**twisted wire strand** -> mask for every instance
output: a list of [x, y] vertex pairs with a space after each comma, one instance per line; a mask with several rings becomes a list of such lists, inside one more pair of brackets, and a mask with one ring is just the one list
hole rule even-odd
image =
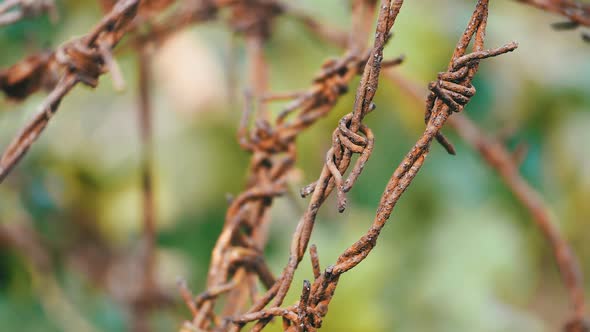
[[[379, 235], [389, 217], [397, 201], [410, 184], [425, 161], [431, 143], [452, 111], [460, 111], [475, 91], [471, 85], [471, 80], [477, 69], [478, 61], [483, 58], [508, 52], [517, 48], [515, 43], [508, 44], [503, 47], [489, 51], [483, 51], [483, 44], [487, 15], [487, 1], [480, 0], [478, 4], [466, 31], [460, 41], [449, 66], [448, 75], [439, 75], [439, 81], [430, 85], [435, 96], [429, 97], [429, 104], [433, 109], [428, 111], [430, 115], [427, 127], [424, 134], [404, 159], [393, 175], [383, 195], [374, 221], [369, 231], [339, 257], [335, 265], [330, 266], [320, 275], [315, 280], [308, 296], [306, 284], [302, 296], [306, 301], [309, 308], [303, 312], [308, 315], [297, 315], [297, 321], [290, 320], [292, 326], [304, 325], [301, 330], [314, 331], [321, 326], [321, 320], [314, 317], [322, 317], [327, 313], [327, 309], [335, 290], [340, 276], [360, 263], [370, 252], [375, 246]], [[474, 51], [463, 59], [467, 46], [475, 34]], [[317, 258], [312, 258], [312, 265], [317, 265]], [[296, 307], [290, 307], [284, 310], [295, 311]]]
[[[337, 148], [328, 153], [327, 162], [324, 166], [319, 180], [313, 185], [312, 196], [308, 208], [298, 224], [293, 237], [291, 245], [289, 262], [276, 282], [250, 309], [246, 315], [252, 314], [263, 309], [272, 300], [274, 309], [281, 305], [292, 283], [294, 272], [302, 258], [308, 243], [318, 210], [331, 191], [335, 183], [332, 171], [337, 174], [343, 174], [351, 161], [351, 156], [353, 152], [344, 146], [342, 150], [339, 144], [340, 138], [344, 137], [343, 141], [348, 142], [358, 141], [359, 145], [349, 144], [353, 150], [360, 151], [360, 147], [365, 148], [370, 145], [368, 141], [372, 136], [365, 126], [361, 132], [367, 134], [367, 141], [364, 147], [365, 138], [359, 139], [358, 133], [362, 126], [360, 122], [369, 111], [375, 108], [372, 101], [378, 82], [378, 76], [383, 58], [383, 49], [389, 37], [389, 32], [403, 3], [401, 0], [394, 1], [384, 0], [381, 4], [374, 46], [364, 66], [362, 79], [357, 92], [354, 111], [351, 115], [346, 115], [333, 136], [334, 143]], [[271, 320], [267, 317], [258, 321], [251, 330], [260, 331]], [[298, 326], [292, 318], [284, 322], [285, 329], [289, 330]], [[232, 331], [236, 331], [244, 327], [241, 323], [235, 325]], [[340, 160], [330, 159], [330, 154], [341, 156]], [[336, 171], [332, 161], [342, 168]], [[321, 325], [319, 315], [314, 322]], [[357, 134], [358, 136], [350, 135], [350, 132]], [[240, 322], [240, 318], [236, 318], [234, 321]], [[342, 191], [342, 185], [338, 190]], [[359, 54], [358, 49], [355, 54]], [[347, 182], [351, 184], [353, 180]]]
[[[174, 33], [190, 25], [215, 19], [220, 10], [226, 8], [238, 17], [252, 8], [263, 8], [257, 12], [274, 17], [281, 13], [291, 16], [298, 20], [304, 21], [305, 26], [313, 32], [325, 37], [327, 31], [331, 37], [338, 38], [338, 32], [276, 0], [197, 0], [183, 1], [176, 10], [160, 19], [157, 14], [177, 2], [172, 0], [151, 1], [127, 0], [103, 0], [102, 4], [108, 12], [98, 25], [84, 37], [66, 43], [54, 51], [46, 51], [30, 56], [6, 69], [0, 70], [0, 89], [11, 99], [21, 101], [40, 90], [48, 90], [49, 94], [38, 110], [37, 114], [21, 131], [8, 147], [0, 159], [0, 183], [4, 179], [42, 132], [63, 98], [78, 83], [96, 87], [98, 75], [110, 72], [116, 89], [121, 90], [126, 86], [119, 67], [112, 54], [113, 50], [119, 43], [124, 35], [131, 35], [117, 50], [122, 51], [132, 48], [142, 47], [146, 44], [159, 45]], [[0, 5], [0, 15], [5, 11], [22, 2], [21, 0], [10, 0]], [[319, 34], [318, 30], [323, 30], [324, 34]], [[259, 27], [267, 23], [259, 23]], [[250, 31], [265, 29], [257, 28]]]
[[[286, 184], [284, 178], [292, 167], [295, 159], [295, 139], [299, 134], [332, 109], [341, 95], [347, 92], [347, 84], [363, 69], [360, 65], [367, 61], [368, 54], [364, 57], [344, 56], [341, 61], [328, 61], [314, 80], [313, 87], [303, 94], [288, 95], [295, 98], [276, 118], [275, 126], [270, 126], [266, 121], [256, 121], [253, 130], [246, 129], [253, 111], [252, 107], [247, 107], [243, 114], [238, 135], [238, 141], [243, 148], [253, 153], [250, 173], [257, 173], [252, 169], [263, 169], [276, 161], [278, 156], [285, 155], [281, 162], [272, 166], [270, 179], [276, 190], [267, 193], [276, 197], [284, 193]], [[208, 290], [197, 297], [197, 314], [191, 325], [206, 329], [210, 324], [214, 325], [213, 302], [217, 296], [230, 291], [238, 286], [235, 272], [228, 282], [230, 266], [218, 263], [211, 266], [210, 271], [211, 280], [216, 279], [208, 285]], [[255, 195], [256, 185], [235, 198], [229, 208], [223, 233], [215, 247], [212, 262], [225, 262], [222, 252], [227, 251], [236, 240], [231, 234], [238, 231], [241, 224], [245, 224], [245, 220], [228, 218], [238, 212], [249, 202], [272, 198], [267, 195]], [[346, 145], [355, 150], [372, 146], [372, 132], [363, 125], [360, 132], [370, 137], [370, 141], [358, 134], [353, 133], [345, 127], [350, 124], [351, 114], [340, 122], [341, 133], [335, 132], [335, 139], [342, 139]], [[271, 289], [275, 282], [275, 278], [267, 277], [266, 287]], [[272, 96], [265, 96], [265, 100], [274, 100]], [[246, 219], [255, 223], [257, 218]], [[259, 255], [255, 258], [259, 260], [263, 257]], [[296, 116], [290, 116], [297, 110]], [[352, 181], [346, 182], [351, 187]], [[244, 240], [241, 245], [250, 241]], [[232, 219], [232, 224], [226, 223]], [[235, 261], [239, 264], [246, 263]], [[263, 277], [259, 272], [258, 277]], [[257, 180], [251, 182], [257, 184]], [[266, 317], [266, 313], [260, 317]]]
[[93, 87], [98, 83], [98, 77], [106, 71], [102, 55], [97, 43], [104, 42], [108, 49], [113, 49], [123, 36], [125, 29], [135, 16], [140, 0], [121, 0], [115, 6], [111, 12], [103, 18], [99, 24], [95, 26], [91, 32], [82, 38], [66, 43], [56, 53], [56, 59], [66, 67], [56, 86], [41, 105], [32, 120], [19, 132], [0, 157], [0, 182], [4, 180], [11, 170], [20, 160], [43, 131], [56, 111], [64, 96], [80, 82]]

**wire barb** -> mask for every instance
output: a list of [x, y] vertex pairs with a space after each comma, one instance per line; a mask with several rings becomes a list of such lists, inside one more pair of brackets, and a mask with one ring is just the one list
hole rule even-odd
[[123, 36], [127, 27], [135, 16], [140, 0], [120, 0], [113, 8], [90, 33], [83, 37], [64, 44], [55, 54], [56, 61], [64, 67], [65, 71], [55, 87], [42, 104], [33, 118], [17, 135], [0, 157], [0, 182], [2, 182], [8, 174], [21, 159], [43, 131], [64, 97], [80, 82], [95, 88], [98, 83], [98, 77], [105, 72], [104, 61], [97, 46], [103, 42], [103, 48], [113, 49]]

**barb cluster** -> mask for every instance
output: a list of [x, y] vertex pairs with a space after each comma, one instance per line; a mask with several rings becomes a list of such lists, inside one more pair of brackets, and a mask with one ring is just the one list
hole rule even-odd
[[[338, 198], [338, 208], [339, 212], [343, 212], [346, 207], [346, 198], [345, 193], [350, 190], [359, 176], [369, 158], [373, 148], [374, 140], [374, 136], [371, 130], [359, 121], [353, 125], [354, 113], [349, 113], [340, 120], [338, 126], [334, 131], [332, 135], [332, 146], [327, 153], [326, 158], [326, 166], [334, 182], [329, 185], [331, 191], [332, 186], [336, 187]], [[345, 60], [341, 65], [337, 62], [333, 64], [331, 68], [327, 68], [327, 73], [347, 71], [346, 60], [355, 58], [352, 56], [343, 58]], [[360, 155], [348, 177], [345, 181], [343, 175], [346, 171], [350, 163], [350, 159], [353, 153], [361, 154]], [[353, 61], [353, 64], [358, 67], [357, 71], [365, 67], [367, 62], [371, 55], [371, 52], [366, 52], [365, 56], [359, 61]], [[306, 197], [315, 191], [317, 183], [315, 182], [300, 190], [302, 197]], [[403, 61], [403, 57], [380, 63], [382, 67], [389, 67], [397, 65]], [[345, 87], [335, 80], [334, 85], [334, 89], [341, 89]], [[374, 110], [375, 106], [372, 102], [366, 112]], [[320, 83], [325, 80], [322, 76]]]
[[[22, 129], [0, 157], [0, 182], [4, 179], [10, 171], [24, 155], [32, 144], [40, 135], [57, 109], [63, 97], [75, 86], [80, 82], [93, 87], [97, 85], [99, 76], [109, 69], [113, 70], [114, 66], [108, 67], [112, 63], [111, 51], [122, 37], [127, 27], [136, 14], [139, 0], [122, 0], [117, 3], [113, 9], [88, 35], [65, 44], [57, 50], [54, 56], [56, 60], [62, 67], [64, 71], [56, 86], [42, 104], [32, 120]], [[45, 65], [49, 67], [49, 61], [54, 57], [50, 56]]]

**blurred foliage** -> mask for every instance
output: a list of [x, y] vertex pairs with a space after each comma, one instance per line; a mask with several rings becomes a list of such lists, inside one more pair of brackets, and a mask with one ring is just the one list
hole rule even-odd
[[[322, 331], [522, 331], [556, 331], [569, 308], [551, 253], [525, 210], [478, 155], [450, 132], [449, 137], [457, 144], [458, 156], [450, 157], [436, 145], [426, 165], [399, 204], [370, 258], [342, 278]], [[140, 233], [140, 181], [136, 113], [136, 57], [129, 52], [119, 56], [129, 88], [122, 94], [115, 93], [107, 74], [96, 91], [80, 88], [67, 97], [48, 130], [0, 189], [0, 223], [27, 223], [40, 233], [50, 249], [55, 273], [42, 272], [17, 251], [0, 251], [0, 331], [126, 331], [128, 314], [113, 286], [104, 288], [81, 267], [80, 238], [95, 237], [97, 251], [87, 254], [105, 258], [111, 253], [101, 251], [100, 241], [117, 252], [134, 252]], [[227, 193], [238, 193], [243, 188], [249, 155], [238, 147], [235, 138], [242, 93], [232, 88], [231, 75], [239, 77], [235, 85], [244, 86], [244, 46], [219, 22], [193, 28], [170, 41], [157, 52], [153, 68], [155, 79], [152, 97], [155, 107], [159, 280], [179, 304], [156, 312], [152, 322], [158, 331], [174, 331], [189, 314], [175, 290], [175, 278], [184, 275], [195, 292], [203, 289], [210, 253], [223, 222]], [[511, 129], [506, 143], [512, 147], [524, 141], [530, 148], [522, 167], [523, 175], [543, 194], [557, 222], [579, 256], [586, 274], [590, 276], [590, 146], [590, 47], [579, 40], [578, 32], [553, 32], [548, 24], [561, 19], [509, 1], [492, 4], [488, 33], [489, 46], [516, 39], [521, 44], [517, 52], [485, 63], [475, 83], [478, 92], [465, 112], [490, 133]], [[351, 207], [341, 216], [332, 201], [324, 206], [311, 242], [316, 243], [324, 267], [367, 229], [388, 177], [423, 129], [423, 115], [410, 100], [384, 79], [376, 97], [377, 110], [366, 118], [376, 137], [375, 151], [356, 187], [350, 192]], [[473, 1], [407, 1], [395, 27], [395, 36], [385, 52], [389, 57], [404, 53], [407, 59], [399, 71], [424, 85], [443, 69], [472, 8]], [[305, 88], [326, 58], [338, 56], [340, 51], [315, 38], [291, 18], [280, 18], [266, 50], [270, 60], [273, 92]], [[29, 53], [57, 45], [88, 30], [101, 16], [95, 1], [59, 1], [61, 20], [53, 26], [45, 16], [0, 29], [0, 63], [4, 68]], [[352, 107], [353, 93], [347, 94], [329, 116], [299, 138], [301, 176], [292, 183], [293, 192], [317, 177], [336, 121]], [[306, 201], [286, 198], [277, 201], [273, 213], [274, 222], [267, 254], [275, 272], [285, 264], [291, 232]], [[43, 97], [38, 95], [21, 104], [0, 101], [0, 146], [5, 146]], [[348, 8], [341, 0], [303, 1], [296, 4], [324, 21], [342, 28], [349, 27]], [[296, 286], [312, 274], [307, 262], [297, 274]], [[300, 290], [295, 287], [289, 299], [295, 301]]]

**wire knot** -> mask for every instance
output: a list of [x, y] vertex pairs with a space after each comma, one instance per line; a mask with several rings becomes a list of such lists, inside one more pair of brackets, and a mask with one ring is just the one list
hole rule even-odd
[[[353, 186], [364, 167], [372, 151], [374, 143], [374, 136], [372, 131], [364, 124], [360, 124], [358, 132], [352, 131], [351, 127], [353, 120], [353, 113], [349, 113], [341, 119], [338, 126], [332, 136], [332, 146], [328, 151], [326, 157], [326, 166], [332, 175], [337, 192], [338, 208], [338, 212], [342, 212], [346, 209], [347, 200], [345, 195]], [[343, 175], [350, 162], [350, 158], [353, 153], [361, 154], [360, 155], [348, 177], [345, 181]], [[317, 183], [312, 183], [301, 190], [301, 195], [304, 197], [312, 193], [315, 189]]]
[[[438, 80], [430, 83], [428, 87], [430, 93], [427, 98], [424, 123], [428, 123], [436, 106], [435, 103], [437, 99], [441, 100], [444, 104], [448, 106], [448, 110], [452, 112], [461, 112], [470, 99], [476, 92], [475, 88], [470, 83], [464, 82], [469, 72], [469, 66], [464, 63], [453, 70], [445, 72], [439, 73]], [[449, 154], [455, 155], [456, 151], [453, 144], [440, 132], [435, 135], [436, 140], [442, 145]]]
[[[516, 42], [511, 42], [501, 47], [492, 49], [475, 51], [468, 54], [457, 56], [452, 60], [449, 70], [438, 74], [438, 80], [430, 83], [429, 86], [430, 93], [427, 97], [425, 115], [425, 123], [428, 123], [434, 111], [439, 109], [442, 104], [436, 104], [437, 100], [448, 107], [448, 112], [461, 112], [470, 99], [477, 92], [471, 83], [471, 76], [477, 69], [480, 60], [492, 57], [513, 51], [519, 46]], [[454, 147], [442, 133], [438, 132], [435, 136], [436, 140], [446, 149], [448, 153], [454, 155], [455, 151]]]
[[82, 40], [75, 40], [58, 49], [56, 53], [56, 59], [58, 63], [67, 67], [68, 70], [76, 75], [79, 81], [94, 88], [98, 85], [98, 78], [104, 71], [104, 61], [99, 51], [95, 49], [85, 46]]
[[[449, 107], [449, 110], [456, 112], [461, 112], [470, 99], [476, 92], [475, 88], [469, 83], [458, 83], [465, 79], [469, 71], [469, 66], [464, 64], [459, 68], [452, 71], [445, 72], [438, 75], [438, 80], [430, 83], [428, 87], [434, 97], [438, 98]], [[427, 113], [427, 122], [431, 113]]]

